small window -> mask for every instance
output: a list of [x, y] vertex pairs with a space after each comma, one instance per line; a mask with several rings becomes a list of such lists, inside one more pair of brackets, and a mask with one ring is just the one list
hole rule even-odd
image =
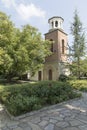
[[52, 29], [53, 27], [53, 20], [52, 23], [51, 22], [52, 25]]
[[52, 53], [53, 51], [53, 41], [54, 40], [50, 39], [51, 43], [51, 48], [50, 49]]
[[64, 45], [64, 38], [62, 41], [62, 54], [66, 53], [65, 52]]
[[58, 27], [58, 21], [55, 21], [55, 27]]

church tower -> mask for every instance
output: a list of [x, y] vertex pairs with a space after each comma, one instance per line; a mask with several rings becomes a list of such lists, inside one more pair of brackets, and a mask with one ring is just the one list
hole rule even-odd
[[61, 17], [60, 17], [57, 16], [53, 17], [48, 20], [49, 26], [49, 31], [45, 34], [45, 38], [46, 40], [50, 40], [52, 42], [50, 50], [52, 51], [52, 54], [45, 59], [44, 67], [43, 72], [43, 80], [58, 80], [60, 74], [65, 74], [66, 72], [65, 63], [66, 65], [67, 59], [67, 35], [64, 31], [63, 29], [63, 25], [64, 19]]

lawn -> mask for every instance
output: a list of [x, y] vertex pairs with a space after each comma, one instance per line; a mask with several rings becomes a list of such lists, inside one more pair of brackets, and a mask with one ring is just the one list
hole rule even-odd
[[43, 82], [29, 83], [12, 84], [10, 84], [0, 85], [0, 102], [4, 104], [7, 109], [12, 115], [17, 116], [28, 112], [42, 108], [42, 107], [51, 105], [55, 104], [78, 97], [82, 95], [76, 93], [71, 86], [72, 85], [68, 82], [49, 81], [41, 81]]

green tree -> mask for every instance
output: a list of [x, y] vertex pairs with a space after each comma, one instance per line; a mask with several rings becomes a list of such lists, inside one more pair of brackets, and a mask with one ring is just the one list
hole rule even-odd
[[27, 65], [26, 69], [27, 68], [26, 72], [27, 70], [31, 71], [32, 75], [34, 75], [36, 71], [40, 68], [41, 68], [41, 67], [43, 64], [46, 56], [50, 55], [51, 53], [49, 49], [50, 47], [50, 42], [48, 41], [43, 40], [41, 36], [41, 32], [40, 34], [37, 28], [36, 30], [36, 28], [29, 25], [24, 25], [26, 26], [23, 26], [21, 34], [20, 42], [22, 47], [25, 48], [26, 52], [27, 50], [27, 54], [28, 54], [26, 59], [27, 61], [25, 62], [29, 63], [25, 65]]
[[51, 54], [49, 47], [50, 47], [50, 42], [48, 41], [43, 40], [40, 33], [39, 32], [36, 28], [29, 25], [27, 25], [23, 26], [21, 30], [14, 27], [16, 26], [11, 22], [9, 17], [4, 13], [0, 12], [0, 73], [1, 73], [10, 80], [12, 78], [16, 76], [20, 76], [26, 73], [28, 72], [26, 71], [31, 71], [33, 76], [37, 70], [42, 67], [43, 63], [44, 63], [45, 57]]
[[0, 72], [4, 74], [5, 77], [7, 75], [9, 71], [11, 66], [12, 66], [13, 62], [13, 60], [10, 56], [9, 54], [10, 52], [11, 47], [12, 49], [13, 38], [14, 34], [13, 36], [14, 28], [14, 26], [12, 22], [11, 23], [10, 19], [5, 13], [1, 12], [0, 13], [0, 53], [1, 51], [0, 56]]
[[80, 66], [81, 77], [87, 77], [87, 57], [84, 59], [83, 59], [80, 61], [81, 67]]
[[79, 17], [78, 14], [77, 10], [75, 10], [74, 16], [74, 20], [72, 24], [71, 25], [71, 33], [73, 36], [73, 43], [71, 51], [72, 49], [72, 55], [73, 59], [71, 67], [70, 65], [72, 71], [75, 76], [77, 76], [77, 78], [80, 78], [80, 74], [81, 66], [80, 62], [81, 60], [85, 55], [85, 46], [86, 48], [85, 43], [85, 34], [83, 29], [82, 22], [81, 22]]

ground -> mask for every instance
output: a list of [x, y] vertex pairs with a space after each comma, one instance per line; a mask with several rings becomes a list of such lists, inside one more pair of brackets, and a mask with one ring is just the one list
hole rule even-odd
[[82, 98], [78, 99], [71, 100], [64, 103], [62, 103], [45, 108], [38, 111], [33, 112], [29, 113], [26, 114], [15, 118], [9, 117], [2, 105], [0, 105], [0, 130], [87, 130], [87, 93], [82, 93]]

